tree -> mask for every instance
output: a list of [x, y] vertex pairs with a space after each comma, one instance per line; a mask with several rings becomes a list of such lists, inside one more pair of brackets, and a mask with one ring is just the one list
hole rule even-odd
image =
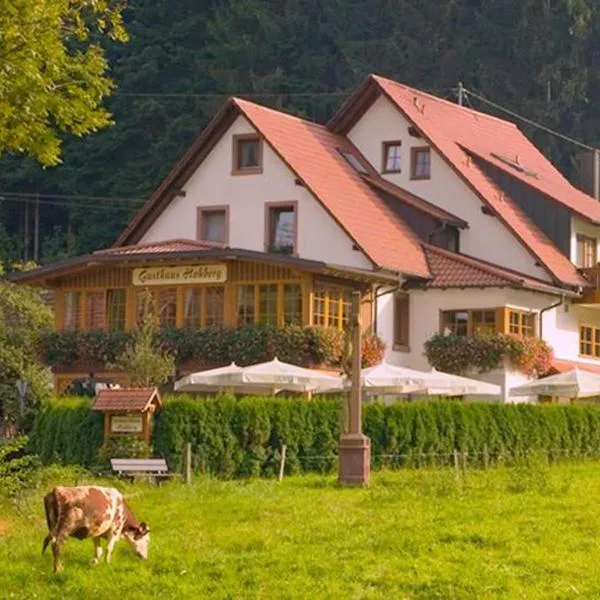
[[[0, 422], [11, 427], [26, 429], [30, 426], [41, 401], [49, 395], [51, 390], [51, 375], [48, 369], [39, 363], [37, 358], [36, 343], [40, 334], [51, 329], [53, 321], [52, 310], [44, 303], [39, 291], [27, 286], [18, 285], [2, 280], [2, 271], [0, 266]], [[26, 381], [27, 385], [23, 410], [19, 393], [16, 386], [18, 380]], [[29, 264], [20, 268], [30, 268]]]
[[122, 23], [123, 4], [114, 4], [111, 0], [0, 0], [0, 153], [17, 152], [32, 155], [45, 166], [60, 163], [61, 132], [81, 136], [111, 124], [109, 112], [100, 104], [112, 89], [114, 83], [105, 75], [109, 66], [99, 41], [105, 37], [123, 42], [128, 38]]
[[117, 361], [115, 367], [121, 370], [128, 376], [130, 384], [135, 387], [153, 387], [163, 385], [175, 371], [175, 360], [173, 356], [159, 347], [155, 340], [158, 327], [158, 318], [154, 310], [151, 294], [146, 293], [143, 302], [144, 307], [142, 321], [134, 341], [129, 345]]

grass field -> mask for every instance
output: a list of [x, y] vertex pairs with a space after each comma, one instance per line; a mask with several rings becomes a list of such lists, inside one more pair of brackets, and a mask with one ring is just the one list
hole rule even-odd
[[578, 465], [473, 471], [457, 483], [451, 470], [425, 470], [375, 473], [370, 489], [338, 489], [334, 477], [309, 476], [288, 478], [281, 483], [271, 480], [224, 482], [198, 478], [191, 487], [173, 483], [158, 487], [120, 485], [139, 519], [147, 520], [153, 530], [150, 560], [138, 560], [123, 541], [118, 543], [111, 565], [90, 566], [92, 541], [69, 540], [63, 552], [65, 571], [57, 576], [51, 571], [51, 553], [40, 555], [45, 528], [41, 499], [43, 489], [21, 500], [18, 506], [0, 505], [0, 598], [65, 598], [116, 599], [142, 598], [273, 599], [296, 598], [600, 598], [599, 538], [600, 524], [600, 463]]

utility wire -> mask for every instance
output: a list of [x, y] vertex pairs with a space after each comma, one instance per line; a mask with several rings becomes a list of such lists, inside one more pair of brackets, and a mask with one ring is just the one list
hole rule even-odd
[[253, 98], [292, 97], [304, 97], [308, 98], [331, 97], [347, 97], [351, 95], [350, 91], [330, 92], [253, 92], [248, 93], [230, 92], [218, 93], [214, 92], [208, 93], [185, 93], [139, 92], [117, 92], [112, 92], [112, 96], [130, 97], [137, 98], [172, 98], [176, 99], [181, 98], [208, 99], [228, 98], [233, 96], [238, 97]]
[[552, 129], [544, 125], [523, 116], [476, 93], [463, 87], [463, 92], [467, 97], [470, 95], [479, 100], [521, 121], [575, 145], [593, 151], [599, 150], [598, 149], [566, 135]]
[[70, 195], [60, 194], [53, 194], [29, 192], [13, 192], [7, 191], [5, 192], [0, 190], [0, 198], [5, 197], [14, 197], [35, 200], [38, 198], [43, 199], [45, 198], [67, 200], [77, 200], [77, 199], [94, 201], [133, 202], [142, 203], [146, 201], [146, 198], [125, 197], [107, 196]]
[[[52, 206], [68, 208], [83, 208], [93, 210], [108, 211], [112, 211], [119, 208], [136, 209], [137, 205], [132, 205], [126, 206], [114, 204], [111, 205], [99, 203], [92, 203], [78, 202], [75, 204], [69, 201], [61, 200], [44, 200], [39, 202], [40, 208], [46, 206]], [[0, 195], [0, 204], [3, 202], [11, 202], [32, 205], [36, 202], [31, 198], [9, 197], [2, 198]]]

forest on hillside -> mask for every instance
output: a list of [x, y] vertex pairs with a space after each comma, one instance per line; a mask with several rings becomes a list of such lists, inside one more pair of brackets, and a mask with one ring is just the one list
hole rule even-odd
[[[458, 82], [483, 97], [592, 146], [600, 146], [600, 3], [596, 0], [129, 0], [124, 21], [132, 39], [126, 44], [108, 44], [107, 51], [117, 88], [107, 103], [116, 125], [81, 139], [65, 138], [62, 165], [43, 169], [33, 159], [7, 155], [0, 160], [0, 261], [5, 263], [32, 258], [45, 262], [110, 245], [137, 209], [160, 182], [229, 95], [238, 95], [323, 123], [368, 73], [374, 72], [456, 101]], [[573, 181], [577, 176], [575, 165], [577, 147], [537, 129], [523, 126], [524, 131]], [[466, 96], [473, 108], [495, 112], [473, 96]]]

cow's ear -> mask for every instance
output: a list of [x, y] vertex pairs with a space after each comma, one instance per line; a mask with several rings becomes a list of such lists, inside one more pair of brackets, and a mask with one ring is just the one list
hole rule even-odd
[[139, 534], [143, 536], [144, 535], [150, 532], [150, 530], [148, 526], [145, 522], [141, 522], [138, 529]]

